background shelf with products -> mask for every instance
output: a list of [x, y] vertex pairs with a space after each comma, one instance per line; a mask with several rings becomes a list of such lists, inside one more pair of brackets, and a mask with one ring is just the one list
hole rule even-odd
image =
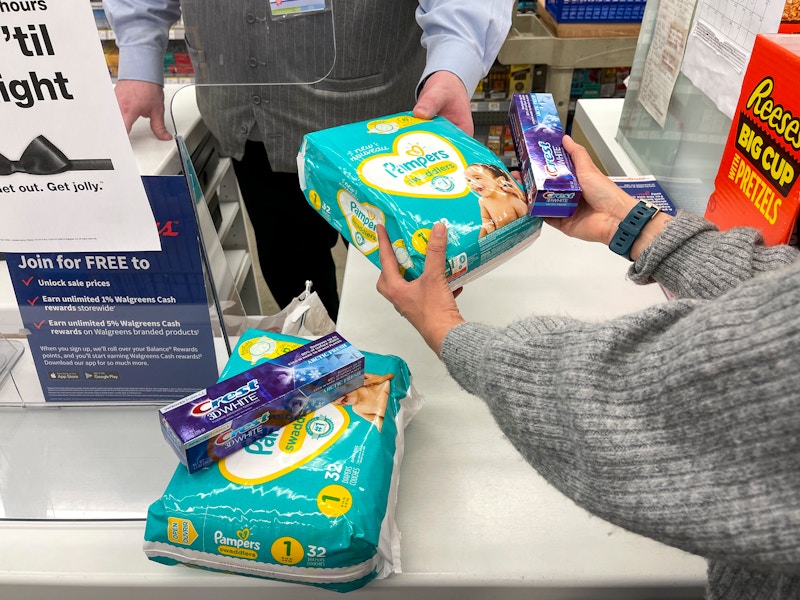
[[[632, 64], [637, 42], [639, 24], [631, 23], [581, 23], [569, 24], [570, 29], [565, 29], [560, 25], [559, 35], [551, 28], [554, 22], [548, 27], [540, 15], [546, 15], [540, 4], [540, 14], [517, 14], [514, 18], [511, 31], [498, 55], [498, 62], [505, 65], [532, 63], [546, 65], [543, 90], [553, 94], [562, 121], [566, 126], [569, 122], [570, 102], [574, 86], [572, 81], [577, 69], [629, 69]], [[593, 32], [594, 37], [564, 37], [577, 31], [583, 36]], [[586, 76], [578, 74], [579, 81]]]
[[[508, 36], [491, 71], [474, 92], [472, 105], [475, 137], [497, 152], [506, 164], [513, 165], [516, 160], [506, 123], [510, 98], [513, 93], [552, 93], [565, 131], [570, 131], [577, 100], [582, 98], [625, 97], [625, 81], [629, 74], [641, 24], [641, 17], [630, 17], [624, 22], [591, 21], [587, 22], [562, 22], [545, 7], [545, 0], [520, 2]], [[587, 1], [583, 3], [603, 6], [608, 3], [603, 0]], [[556, 4], [567, 4], [569, 0], [552, 0]]]
[[[181, 20], [170, 29], [169, 40], [164, 59], [164, 70], [165, 84], [179, 84], [192, 83], [194, 79], [194, 70], [185, 45], [183, 24]], [[116, 78], [117, 74], [119, 53], [115, 36], [106, 16], [101, 2], [93, 1], [91, 3], [97, 28], [110, 74], [112, 78]]]
[[547, 66], [530, 64], [506, 65], [496, 62], [488, 74], [479, 84], [472, 97], [471, 106], [475, 128], [474, 137], [498, 154], [507, 165], [515, 165], [516, 158], [507, 119], [511, 96], [516, 93], [545, 92], [544, 84]]
[[[496, 62], [488, 77], [483, 80], [473, 96], [471, 104], [476, 138], [498, 154], [507, 165], [515, 165], [516, 159], [507, 119], [511, 96], [515, 93], [544, 93], [549, 91], [546, 84], [548, 65], [504, 65]], [[626, 89], [625, 81], [630, 73], [630, 67], [572, 68], [568, 96], [560, 98], [567, 103], [566, 119], [561, 118], [565, 132], [569, 133], [578, 99], [624, 97]]]

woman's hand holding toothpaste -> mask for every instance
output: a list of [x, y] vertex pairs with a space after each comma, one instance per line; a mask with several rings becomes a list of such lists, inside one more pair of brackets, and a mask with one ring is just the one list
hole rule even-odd
[[[599, 170], [584, 147], [578, 144], [569, 136], [564, 136], [563, 145], [573, 162], [582, 191], [582, 197], [574, 214], [567, 218], [547, 218], [546, 222], [569, 236], [592, 242], [598, 242], [608, 245], [617, 231], [619, 224], [637, 204], [637, 200], [624, 191]], [[635, 260], [638, 255], [663, 229], [672, 217], [660, 212], [645, 228], [634, 244], [630, 257]]]

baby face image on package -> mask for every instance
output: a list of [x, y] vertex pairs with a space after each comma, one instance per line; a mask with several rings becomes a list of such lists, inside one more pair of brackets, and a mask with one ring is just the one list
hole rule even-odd
[[393, 244], [395, 255], [406, 279], [411, 280], [422, 274], [430, 230], [438, 220], [448, 225], [447, 274], [451, 287], [455, 289], [512, 256], [531, 243], [540, 232], [542, 219], [530, 216], [523, 192], [497, 155], [442, 117], [426, 120], [416, 118], [410, 113], [400, 113], [382, 118], [319, 131], [306, 135], [298, 157], [298, 171], [302, 188], [310, 204], [353, 245], [379, 267], [377, 225], [384, 225]]
[[482, 225], [479, 238], [496, 230], [515, 219], [525, 216], [528, 212], [528, 205], [521, 190], [510, 175], [495, 165], [472, 164], [465, 171], [465, 177], [471, 189], [480, 195], [479, 202], [481, 210]]
[[383, 375], [370, 373], [365, 373], [363, 386], [356, 389], [337, 399], [333, 403], [340, 406], [350, 406], [354, 413], [373, 424], [380, 432], [383, 424], [390, 388], [390, 382], [394, 376], [390, 373]]

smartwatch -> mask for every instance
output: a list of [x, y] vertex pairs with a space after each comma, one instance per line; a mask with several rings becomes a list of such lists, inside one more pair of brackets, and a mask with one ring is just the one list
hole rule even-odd
[[645, 201], [639, 201], [636, 205], [620, 223], [616, 232], [608, 247], [614, 252], [631, 261], [630, 254], [633, 245], [636, 240], [645, 226], [660, 210], [657, 206]]

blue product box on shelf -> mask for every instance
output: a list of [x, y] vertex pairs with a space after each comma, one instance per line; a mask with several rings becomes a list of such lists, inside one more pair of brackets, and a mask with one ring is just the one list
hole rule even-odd
[[610, 177], [619, 187], [638, 200], [643, 200], [658, 207], [663, 212], [674, 217], [678, 211], [654, 176], [650, 175], [644, 176], [616, 176]]
[[200, 470], [307, 414], [364, 385], [364, 356], [336, 332], [308, 343], [269, 362], [263, 363], [161, 408], [159, 412], [163, 434], [190, 473]]
[[513, 94], [509, 112], [509, 120], [518, 161], [532, 215], [543, 217], [569, 217], [574, 213], [581, 196], [581, 189], [570, 158], [562, 146], [563, 130], [552, 95], [541, 93]]

